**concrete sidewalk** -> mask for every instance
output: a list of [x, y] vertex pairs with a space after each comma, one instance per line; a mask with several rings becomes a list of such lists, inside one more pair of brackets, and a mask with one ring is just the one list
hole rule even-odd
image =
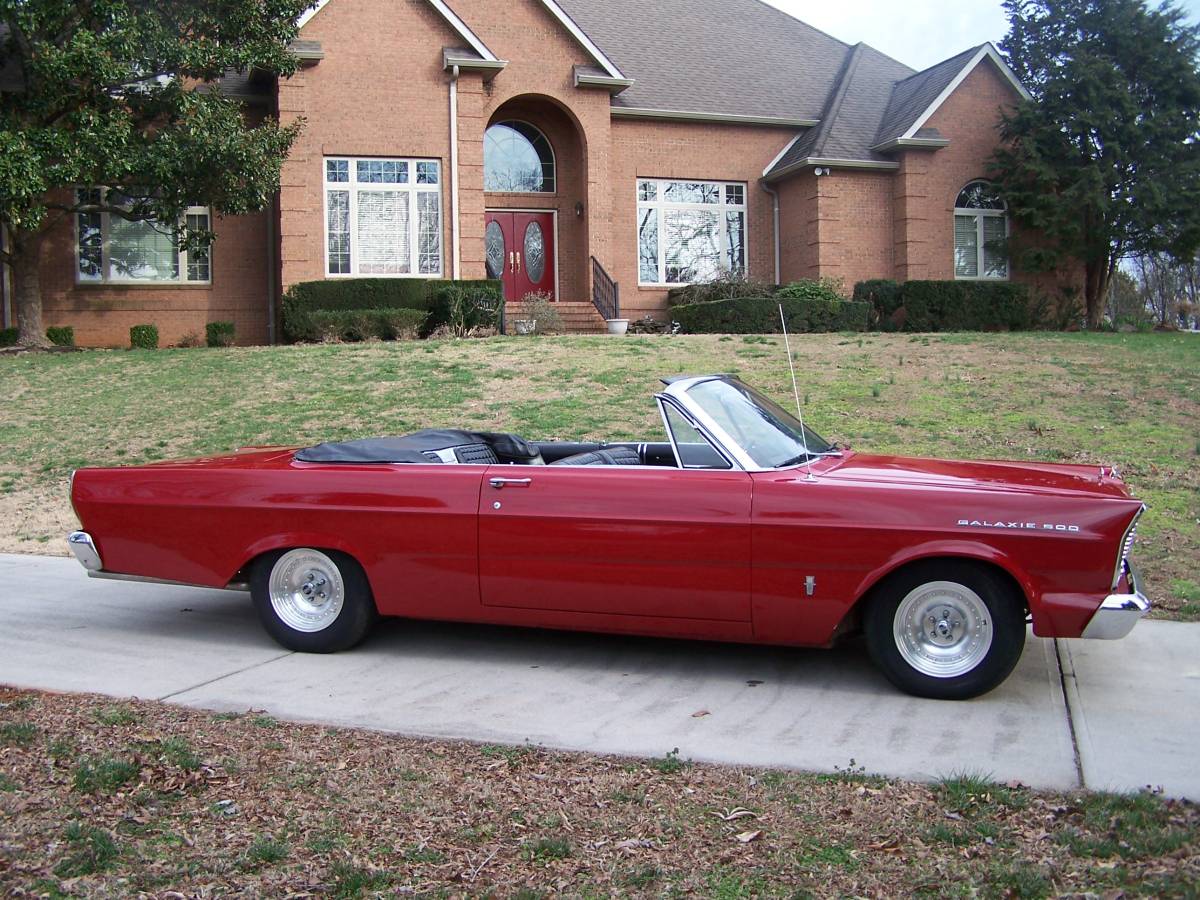
[[592, 752], [660, 756], [676, 747], [685, 759], [827, 771], [852, 765], [889, 776], [929, 779], [966, 771], [1040, 787], [1130, 789], [1153, 785], [1174, 796], [1200, 797], [1200, 770], [1194, 764], [1200, 732], [1199, 624], [1143, 622], [1121, 642], [1047, 641], [1030, 636], [1022, 662], [1007, 683], [985, 697], [957, 704], [902, 696], [876, 673], [858, 644], [828, 652], [399, 621], [384, 622], [363, 646], [348, 653], [320, 656], [284, 652], [261, 631], [246, 594], [88, 579], [74, 559], [0, 555], [0, 576], [9, 587], [0, 606], [0, 682], [24, 687], [142, 697], [213, 710], [262, 709], [282, 718], [385, 730], [412, 735], [533, 744]]

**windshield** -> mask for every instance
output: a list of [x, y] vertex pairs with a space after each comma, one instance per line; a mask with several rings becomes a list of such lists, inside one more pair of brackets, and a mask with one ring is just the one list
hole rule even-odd
[[763, 468], [776, 468], [805, 462], [809, 459], [832, 450], [832, 445], [807, 427], [802, 427], [797, 419], [777, 404], [740, 382], [721, 379], [699, 382], [687, 390], [687, 396], [710, 417], [735, 441], [757, 465]]

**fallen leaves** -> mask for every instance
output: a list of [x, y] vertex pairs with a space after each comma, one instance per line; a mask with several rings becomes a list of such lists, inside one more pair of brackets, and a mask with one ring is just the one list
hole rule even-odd
[[[655, 762], [552, 752], [540, 749], [406, 739], [384, 734], [264, 721], [262, 714], [229, 715], [137, 702], [120, 705], [125, 714], [97, 721], [95, 697], [30, 693], [0, 688], [0, 722], [28, 721], [40, 736], [28, 745], [0, 750], [0, 893], [48, 892], [50, 883], [79, 894], [207, 897], [237, 893], [260, 896], [452, 894], [509, 895], [523, 887], [554, 895], [750, 895], [802, 889], [820, 895], [890, 897], [956, 883], [967, 893], [1005, 893], [994, 874], [1025, 866], [1053, 874], [1055, 891], [1079, 895], [1147, 882], [1164, 893], [1188, 894], [1200, 881], [1200, 812], [1187, 802], [1159, 801], [1172, 826], [1188, 840], [1159, 856], [1098, 858], [1072, 855], [1063, 836], [1105, 838], [1113, 823], [1107, 817], [1090, 833], [1080, 795], [1039, 794], [1008, 784], [1028, 802], [1012, 810], [982, 803], [952, 810], [935, 787], [860, 777], [855, 769], [842, 778], [696, 764], [662, 769]], [[64, 829], [72, 820], [90, 823], [120, 848], [111, 868], [66, 880], [53, 873], [69, 851]], [[82, 793], [73, 786], [77, 759], [133, 758], [138, 776], [113, 793]], [[193, 770], [176, 764], [188, 748], [200, 762]]]

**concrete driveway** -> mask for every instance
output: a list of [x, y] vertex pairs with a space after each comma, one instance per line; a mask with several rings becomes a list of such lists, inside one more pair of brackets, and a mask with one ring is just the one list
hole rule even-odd
[[1030, 637], [1021, 664], [1006, 684], [983, 698], [959, 703], [915, 699], [898, 693], [874, 671], [861, 646], [813, 651], [398, 621], [385, 622], [363, 646], [346, 654], [315, 656], [285, 652], [262, 633], [246, 594], [89, 579], [73, 559], [0, 555], [0, 576], [7, 588], [0, 604], [0, 682], [23, 687], [138, 697], [221, 711], [264, 710], [277, 717], [435, 737], [545, 746], [602, 753], [661, 756], [676, 747], [685, 759], [826, 771], [853, 765], [888, 776], [929, 779], [967, 771], [1039, 787], [1137, 789], [1151, 784], [1171, 795], [1200, 798], [1200, 767], [1194, 766], [1200, 734], [1200, 624], [1143, 622], [1121, 642], [1047, 641]]

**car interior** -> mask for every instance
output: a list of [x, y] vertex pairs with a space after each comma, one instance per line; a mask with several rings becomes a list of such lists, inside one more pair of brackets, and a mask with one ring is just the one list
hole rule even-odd
[[[410, 463], [543, 465], [556, 466], [639, 466], [678, 467], [670, 442], [600, 442], [528, 441], [516, 434], [429, 429], [407, 435], [322, 444], [296, 451], [294, 458], [299, 462], [378, 464]], [[727, 468], [726, 464], [710, 445], [685, 444], [681, 446], [687, 468]]]

